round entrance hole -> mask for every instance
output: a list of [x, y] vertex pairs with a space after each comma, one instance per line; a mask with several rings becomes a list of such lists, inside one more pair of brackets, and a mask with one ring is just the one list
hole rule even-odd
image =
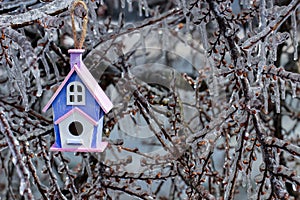
[[69, 127], [69, 131], [72, 135], [76, 136], [80, 136], [78, 135], [82, 134], [83, 130], [83, 127], [81, 123], [77, 121], [73, 121], [75, 122], [70, 123]]

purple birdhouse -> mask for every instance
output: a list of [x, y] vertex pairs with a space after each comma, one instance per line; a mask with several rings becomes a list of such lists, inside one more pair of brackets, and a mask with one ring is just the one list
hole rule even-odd
[[112, 109], [113, 105], [109, 98], [106, 95], [82, 61], [82, 57], [83, 49], [71, 49], [68, 51], [70, 54], [70, 61], [71, 69], [70, 71], [49, 101], [43, 109], [45, 113], [51, 105], [53, 109], [53, 116], [55, 136], [55, 142], [50, 150], [55, 151], [88, 152], [103, 152], [107, 145], [107, 142], [103, 142], [102, 139], [103, 119], [104, 115]]

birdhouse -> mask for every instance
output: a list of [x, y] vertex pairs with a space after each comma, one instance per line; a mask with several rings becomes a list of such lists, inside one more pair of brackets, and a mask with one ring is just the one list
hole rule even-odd
[[71, 70], [70, 71], [49, 101], [42, 110], [46, 112], [51, 105], [53, 110], [53, 115], [55, 138], [55, 142], [50, 150], [55, 151], [89, 152], [101, 152], [107, 147], [107, 142], [102, 141], [102, 137], [103, 119], [104, 115], [112, 109], [113, 105], [109, 98], [106, 95], [82, 61], [82, 57], [83, 49], [69, 49], [70, 59]]

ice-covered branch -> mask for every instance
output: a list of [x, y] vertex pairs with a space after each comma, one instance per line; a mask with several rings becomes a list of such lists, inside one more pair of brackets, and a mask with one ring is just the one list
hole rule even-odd
[[260, 41], [264, 40], [272, 33], [277, 30], [280, 26], [287, 18], [293, 14], [293, 11], [297, 9], [300, 3], [299, 0], [293, 0], [290, 4], [281, 10], [277, 13], [276, 12], [277, 17], [272, 21], [262, 30], [258, 33], [246, 40], [241, 46], [243, 49], [247, 50], [251, 48], [252, 46], [256, 44]]
[[45, 17], [45, 14], [50, 15], [56, 15], [64, 11], [66, 11], [70, 4], [71, 4], [72, 0], [68, 0], [62, 1], [58, 0], [54, 0], [53, 2], [46, 4], [40, 8], [30, 10], [30, 11], [23, 13], [16, 15], [18, 16], [12, 15], [5, 15], [0, 17], [0, 27], [5, 26], [10, 26], [13, 28], [17, 28], [29, 25], [36, 21], [41, 19]]
[[263, 154], [263, 159], [266, 166], [267, 171], [268, 170], [270, 174], [270, 178], [272, 189], [278, 199], [285, 199], [290, 196], [284, 187], [284, 186], [281, 180], [278, 179], [273, 173], [273, 171], [277, 166], [274, 153], [272, 149], [271, 148], [266, 146], [265, 138], [266, 136], [262, 129], [262, 127], [260, 123], [259, 114], [253, 114], [252, 117], [254, 127], [256, 131], [257, 138], [261, 145], [260, 147], [261, 147]]
[[295, 184], [300, 185], [300, 176], [298, 176], [296, 175], [296, 171], [294, 170], [288, 169], [287, 167], [280, 165], [276, 167], [273, 171], [274, 174], [280, 176], [289, 180], [292, 182], [297, 183]]
[[20, 179], [20, 183], [19, 190], [21, 195], [26, 195], [28, 199], [34, 199], [30, 186], [29, 176], [29, 172], [27, 167], [23, 160], [23, 157], [20, 151], [20, 148], [19, 143], [10, 128], [10, 126], [7, 120], [6, 114], [3, 112], [3, 108], [0, 108], [0, 128], [1, 132], [5, 137], [7, 141], [8, 145], [13, 157], [13, 163], [17, 169], [18, 175]]
[[300, 157], [300, 147], [293, 144], [292, 145], [290, 141], [286, 141], [273, 137], [268, 137], [264, 139], [266, 140], [265, 141], [267, 146], [274, 147], [285, 150], [293, 155]]
[[189, 136], [186, 141], [188, 143], [186, 144], [191, 144], [195, 142], [198, 139], [202, 137], [204, 137], [210, 132], [216, 129], [220, 129], [221, 125], [226, 122], [226, 118], [227, 120], [231, 115], [237, 111], [237, 109], [234, 105], [231, 106], [223, 111], [224, 112], [219, 113], [219, 117], [215, 119], [214, 119], [208, 124], [207, 124], [205, 128], [199, 132]]
[[51, 183], [51, 190], [53, 190], [53, 191], [50, 196], [56, 197], [55, 196], [56, 193], [59, 198], [60, 199], [67, 200], [67, 199], [64, 194], [63, 194], [59, 185], [55, 174], [53, 171], [53, 169], [50, 160], [49, 153], [46, 148], [48, 148], [46, 143], [44, 139], [41, 137], [39, 137], [39, 147], [41, 150], [41, 154], [44, 161], [45, 166], [43, 169], [43, 173], [47, 173], [49, 177], [49, 179]]
[[141, 191], [141, 189], [140, 187], [136, 188], [128, 187], [128, 185], [124, 185], [113, 183], [103, 183], [103, 187], [116, 191], [121, 191], [130, 195], [133, 196], [137, 197], [141, 199], [145, 200], [149, 199], [150, 196], [149, 195], [146, 191]]
[[284, 80], [289, 80], [295, 83], [296, 83], [300, 82], [300, 74], [296, 73], [290, 72], [287, 71], [282, 68], [277, 68], [276, 66], [272, 65], [267, 65], [269, 66], [264, 66], [263, 69], [262, 73], [268, 75], [268, 74], [271, 75], [277, 76], [283, 79]]
[[[15, 71], [17, 77], [18, 72], [22, 74], [18, 76], [24, 77], [26, 73], [25, 72], [29, 69], [32, 74], [35, 78], [36, 79], [37, 91], [37, 96], [41, 96], [42, 92], [42, 89], [40, 77], [40, 71], [38, 67], [36, 54], [35, 54], [30, 42], [28, 41], [26, 37], [15, 30], [8, 27], [4, 27], [3, 29], [2, 27], [2, 33], [4, 38], [7, 37], [9, 38], [18, 44], [21, 48], [21, 55], [25, 58], [27, 66], [27, 67], [22, 69], [22, 66], [18, 66], [17, 62], [19, 61], [15, 60], [14, 59]], [[26, 84], [24, 78], [21, 78], [15, 77], [19, 79], [20, 79], [21, 83], [18, 86], [24, 102], [24, 106], [28, 109], [28, 101], [26, 93]]]

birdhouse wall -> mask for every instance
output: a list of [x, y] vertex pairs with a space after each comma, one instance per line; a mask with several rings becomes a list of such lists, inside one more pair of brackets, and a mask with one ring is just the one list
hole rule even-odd
[[95, 128], [93, 134], [92, 144], [91, 147], [94, 148], [99, 148], [100, 146], [98, 145], [101, 145], [102, 140], [102, 136], [103, 122], [103, 118], [102, 116], [98, 122], [98, 126], [96, 127]]
[[62, 147], [60, 134], [58, 125], [54, 124], [55, 139], [55, 144], [53, 145], [59, 148], [61, 148]]
[[104, 113], [101, 108], [87, 88], [85, 90], [85, 105], [67, 105], [67, 85], [71, 82], [77, 81], [83, 84], [84, 85], [83, 83], [76, 73], [74, 73], [67, 82], [53, 102], [52, 106], [54, 115], [53, 116], [55, 121], [75, 107], [77, 107], [80, 109], [96, 121], [98, 121], [104, 114]]
[[[93, 137], [92, 146], [97, 146], [97, 140], [101, 140], [101, 136], [103, 124], [102, 123], [102, 119], [104, 115], [104, 112], [93, 96], [87, 88], [85, 90], [85, 105], [67, 105], [67, 85], [72, 82], [77, 81], [83, 84], [84, 87], [84, 84], [79, 77], [75, 72], [69, 79], [65, 85], [55, 99], [52, 104], [53, 112], [53, 120], [55, 121], [66, 114], [67, 113], [75, 107], [77, 107], [92, 118], [94, 120], [98, 122], [100, 120], [101, 122], [95, 129], [93, 132]], [[60, 134], [59, 127], [58, 125], [54, 125], [55, 137], [56, 142], [55, 143], [58, 148], [62, 148], [61, 142], [61, 138]], [[101, 127], [101, 131], [100, 131], [97, 136], [97, 130], [100, 130]]]

